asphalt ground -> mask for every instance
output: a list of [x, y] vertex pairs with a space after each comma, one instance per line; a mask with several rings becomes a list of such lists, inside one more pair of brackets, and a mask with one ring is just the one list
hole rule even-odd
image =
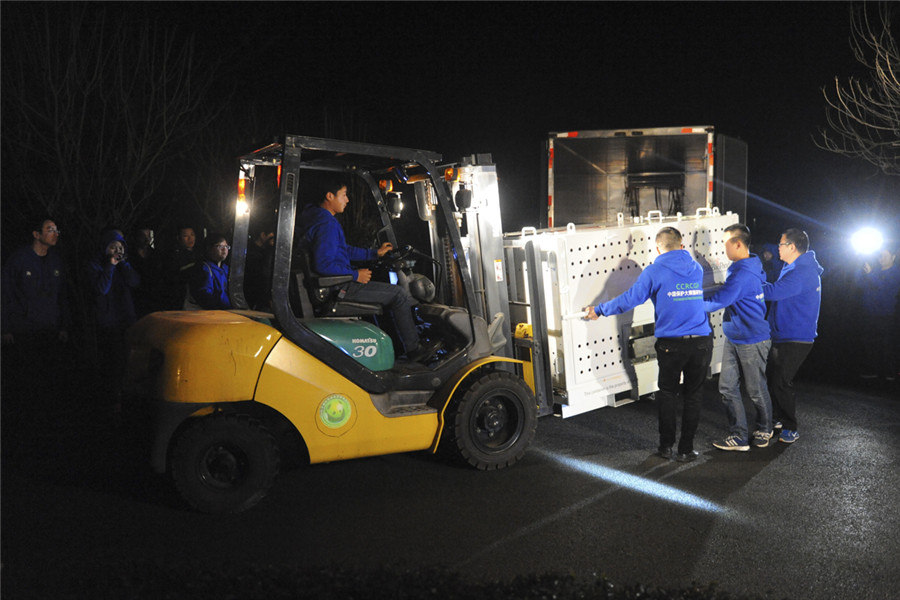
[[900, 403], [896, 389], [864, 389], [807, 379], [798, 382], [800, 441], [744, 452], [722, 452], [709, 444], [725, 433], [725, 416], [712, 379], [705, 391], [704, 407], [695, 446], [702, 454], [696, 462], [680, 464], [651, 456], [657, 444], [655, 405], [651, 398], [570, 418], [542, 417], [534, 445], [519, 465], [494, 473], [450, 466], [417, 453], [317, 465], [283, 473], [265, 500], [246, 513], [226, 517], [197, 514], [184, 507], [168, 483], [152, 473], [119, 428], [107, 407], [92, 403], [90, 377], [75, 383], [71, 395], [29, 398], [28, 409], [11, 421], [4, 396], [0, 553], [3, 598], [451, 598], [626, 598], [895, 598], [900, 587], [900, 512], [895, 501], [900, 487]]

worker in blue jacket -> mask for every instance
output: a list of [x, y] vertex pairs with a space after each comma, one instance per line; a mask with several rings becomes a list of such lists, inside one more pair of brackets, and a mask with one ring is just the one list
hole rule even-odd
[[[231, 247], [223, 234], [210, 234], [206, 241], [206, 251], [204, 260], [195, 264], [192, 270], [189, 283], [189, 295], [188, 304], [192, 299], [201, 309], [210, 310], [229, 310], [231, 306], [228, 289], [229, 267], [225, 262]], [[185, 305], [188, 309], [195, 307]]]
[[824, 270], [817, 261], [815, 252], [809, 249], [810, 242], [807, 233], [792, 227], [783, 233], [779, 245], [779, 256], [785, 264], [777, 281], [763, 285], [764, 299], [771, 302], [768, 317], [773, 344], [768, 359], [767, 380], [773, 408], [774, 429], [781, 429], [779, 441], [791, 444], [799, 438], [795, 398], [793, 392], [793, 380], [811, 350], [817, 334], [817, 324], [821, 302], [821, 275]]
[[711, 332], [703, 301], [703, 269], [683, 247], [681, 233], [673, 227], [663, 227], [657, 234], [655, 241], [659, 255], [639, 276], [636, 282], [623, 294], [607, 302], [585, 308], [586, 318], [594, 321], [600, 316], [609, 316], [629, 311], [650, 299], [654, 306], [657, 361], [659, 369], [657, 398], [660, 440], [657, 456], [673, 459], [673, 446], [676, 440], [676, 397], [683, 391], [684, 401], [680, 439], [675, 460], [685, 462], [696, 460], [698, 454], [693, 448], [693, 440], [698, 426], [702, 397], [702, 387], [708, 370], [712, 348]]
[[383, 256], [392, 249], [392, 245], [386, 242], [377, 249], [367, 249], [348, 245], [343, 230], [335, 215], [343, 212], [349, 201], [346, 182], [337, 178], [326, 183], [319, 202], [305, 207], [298, 220], [301, 224], [301, 234], [310, 246], [312, 269], [320, 275], [351, 275], [354, 280], [341, 286], [344, 291], [343, 299], [382, 305], [393, 321], [408, 360], [424, 362], [432, 356], [436, 348], [436, 343], [420, 344], [419, 335], [414, 323], [408, 293], [400, 287], [385, 282], [371, 281], [372, 271], [367, 268], [354, 268], [350, 262], [367, 262]]
[[[723, 239], [726, 255], [732, 262], [728, 269], [724, 285], [704, 300], [706, 312], [713, 312], [724, 308], [722, 328], [725, 336], [719, 386], [729, 423], [729, 435], [722, 440], [712, 443], [715, 447], [724, 450], [749, 451], [751, 442], [755, 447], [767, 447], [772, 439], [772, 407], [765, 374], [771, 342], [762, 287], [766, 280], [766, 275], [758, 256], [749, 252], [751, 235], [748, 226], [741, 224], [734, 224], [724, 228]], [[748, 394], [756, 409], [756, 428], [750, 440], [748, 423], [741, 392], [742, 374]]]

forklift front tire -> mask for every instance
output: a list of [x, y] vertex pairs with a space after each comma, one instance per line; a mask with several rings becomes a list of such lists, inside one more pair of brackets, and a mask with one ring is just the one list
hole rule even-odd
[[279, 472], [279, 451], [274, 437], [260, 422], [245, 415], [224, 413], [218, 413], [196, 420], [181, 431], [173, 446], [171, 465], [171, 472], [176, 488], [188, 504], [202, 512], [216, 514], [237, 513], [252, 507], [265, 496]]
[[473, 382], [458, 399], [453, 400], [447, 410], [448, 417], [441, 445], [445, 453], [480, 470], [492, 470], [511, 466], [523, 456], [534, 437], [537, 423], [537, 405], [533, 394], [524, 381], [510, 373], [500, 371], [484, 373]]

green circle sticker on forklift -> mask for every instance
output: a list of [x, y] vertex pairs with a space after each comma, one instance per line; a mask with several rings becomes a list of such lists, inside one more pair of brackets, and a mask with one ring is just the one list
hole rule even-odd
[[342, 427], [348, 423], [352, 415], [352, 406], [349, 399], [339, 394], [332, 394], [323, 400], [319, 409], [319, 418], [324, 425], [330, 428], [337, 429]]

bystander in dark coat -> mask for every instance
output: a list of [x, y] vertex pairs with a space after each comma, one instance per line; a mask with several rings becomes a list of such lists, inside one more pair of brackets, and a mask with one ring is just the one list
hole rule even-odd
[[88, 264], [87, 271], [90, 288], [94, 299], [94, 316], [97, 329], [98, 354], [100, 362], [100, 370], [108, 385], [109, 397], [105, 399], [117, 406], [120, 401], [121, 385], [126, 363], [125, 331], [137, 320], [132, 292], [139, 286], [140, 277], [128, 261], [126, 244], [120, 230], [108, 230], [101, 234], [98, 256]]
[[136, 314], [138, 318], [155, 311], [164, 310], [164, 306], [161, 292], [163, 288], [163, 275], [161, 259], [154, 246], [154, 237], [153, 230], [148, 227], [138, 227], [133, 234], [129, 254], [129, 261], [134, 269], [140, 276], [140, 282], [133, 295]]
[[182, 310], [185, 304], [192, 269], [202, 258], [195, 249], [196, 235], [192, 227], [183, 225], [178, 228], [175, 249], [167, 255], [163, 262], [163, 273], [162, 300], [163, 310]]
[[71, 322], [66, 264], [57, 249], [60, 233], [56, 223], [49, 215], [34, 219], [29, 243], [13, 252], [2, 269], [2, 356], [2, 372], [0, 396], [2, 400], [2, 453], [5, 459], [15, 455], [20, 447], [19, 440], [32, 432], [33, 421], [53, 408], [48, 404], [63, 394], [62, 382], [68, 380], [66, 368], [73, 361], [67, 345]]
[[896, 342], [898, 301], [900, 302], [900, 268], [896, 261], [896, 252], [891, 249], [882, 249], [878, 255], [865, 261], [856, 275], [856, 282], [861, 292], [861, 302], [860, 307], [861, 319], [859, 331], [864, 342], [862, 346], [862, 377], [866, 379], [881, 378], [888, 382], [895, 382], [898, 371], [897, 347]]

